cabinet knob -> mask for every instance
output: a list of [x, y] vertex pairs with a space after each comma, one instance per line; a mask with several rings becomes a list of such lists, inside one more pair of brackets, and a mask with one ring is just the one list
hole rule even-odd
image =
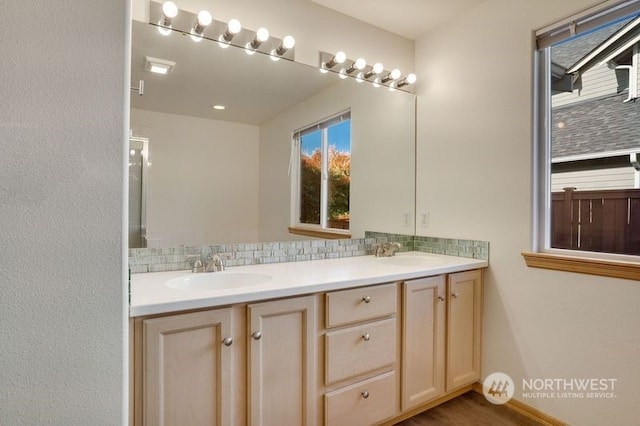
[[459, 294], [457, 293], [452, 293], [451, 297], [452, 295], [452, 297], [457, 299], [459, 296]]
[[230, 337], [226, 337], [228, 338], [223, 339], [223, 344], [226, 346], [231, 346], [233, 342], [233, 339]]
[[366, 303], [370, 303], [371, 299], [369, 296], [365, 296], [362, 298], [362, 302], [363, 301]]
[[438, 300], [440, 301], [444, 301], [446, 299], [442, 296], [438, 296]]
[[367, 399], [369, 396], [370, 395], [368, 391], [364, 390], [366, 391], [362, 391], [361, 394], [363, 398]]
[[253, 333], [252, 336], [254, 340], [260, 340], [262, 336], [261, 332], [257, 331]]
[[364, 341], [369, 341], [371, 337], [369, 333], [365, 334], [362, 337]]

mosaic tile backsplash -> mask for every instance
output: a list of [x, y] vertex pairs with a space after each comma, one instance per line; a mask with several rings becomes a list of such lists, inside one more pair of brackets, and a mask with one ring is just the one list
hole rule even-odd
[[375, 232], [366, 231], [364, 238], [337, 240], [314, 240], [260, 243], [234, 244], [191, 247], [186, 246], [165, 248], [138, 248], [129, 250], [129, 265], [131, 273], [161, 272], [179, 270], [190, 270], [198, 254], [204, 263], [210, 254], [219, 254], [227, 267], [286, 262], [317, 260], [368, 255], [373, 255], [376, 245], [386, 242], [400, 242], [402, 246], [401, 251], [417, 251], [489, 260], [489, 243], [485, 241], [440, 238]]

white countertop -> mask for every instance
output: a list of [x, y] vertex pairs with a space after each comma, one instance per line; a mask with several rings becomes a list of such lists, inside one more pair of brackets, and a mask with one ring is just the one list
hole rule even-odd
[[[373, 256], [361, 256], [345, 258], [232, 267], [223, 272], [216, 272], [208, 274], [219, 274], [243, 272], [265, 274], [271, 276], [271, 280], [252, 286], [211, 290], [192, 290], [172, 288], [166, 285], [167, 280], [180, 277], [198, 275], [186, 270], [166, 272], [131, 274], [131, 292], [130, 317], [156, 314], [201, 308], [212, 307], [284, 297], [391, 282], [487, 267], [489, 262], [483, 260], [414, 252], [398, 253], [394, 258], [377, 258]], [[425, 258], [423, 265], [418, 257]], [[405, 259], [407, 264], [401, 264]]]

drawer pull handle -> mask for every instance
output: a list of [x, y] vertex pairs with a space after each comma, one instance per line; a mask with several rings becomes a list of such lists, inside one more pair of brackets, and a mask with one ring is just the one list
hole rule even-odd
[[370, 303], [371, 299], [369, 296], [365, 296], [362, 298], [362, 302], [363, 301], [366, 303]]
[[230, 337], [226, 337], [228, 338], [223, 339], [223, 344], [228, 347], [229, 346], [231, 346], [233, 342], [233, 339]]
[[454, 293], [453, 292], [452, 297], [457, 299], [459, 296], [459, 294], [458, 293]]
[[258, 340], [260, 340], [262, 336], [261, 332], [257, 331], [252, 334], [253, 339], [257, 341]]
[[440, 301], [444, 301], [446, 299], [442, 296], [438, 296], [438, 300]]
[[368, 395], [370, 395], [368, 391], [365, 391], [361, 392], [362, 397], [366, 399], [370, 396]]
[[369, 333], [365, 334], [362, 337], [364, 341], [369, 341], [371, 337]]

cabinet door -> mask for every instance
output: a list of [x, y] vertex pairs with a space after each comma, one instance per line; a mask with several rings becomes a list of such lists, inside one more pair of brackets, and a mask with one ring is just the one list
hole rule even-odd
[[449, 274], [447, 291], [448, 301], [447, 328], [447, 392], [451, 391], [463, 386], [471, 384], [480, 379], [482, 315], [482, 286], [480, 270]]
[[315, 296], [309, 296], [248, 305], [249, 343], [248, 363], [249, 367], [249, 411], [248, 416], [250, 425], [301, 425], [315, 425], [317, 417], [317, 412], [315, 395], [316, 389], [316, 351], [317, 309]]
[[402, 328], [403, 339], [402, 362], [402, 410], [404, 411], [423, 404], [444, 394], [445, 372], [444, 367], [445, 343], [445, 276], [438, 276], [404, 282], [403, 288], [403, 305]]
[[143, 366], [143, 424], [148, 425], [234, 425], [231, 411], [233, 388], [230, 371], [231, 369], [232, 341], [226, 340], [232, 338], [231, 308], [227, 308], [143, 320]]

